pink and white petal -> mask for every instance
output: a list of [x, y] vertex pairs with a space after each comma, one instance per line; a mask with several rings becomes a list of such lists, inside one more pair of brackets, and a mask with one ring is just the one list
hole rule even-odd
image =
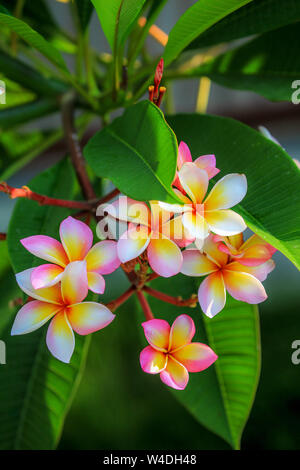
[[179, 247], [175, 243], [170, 240], [165, 238], [161, 239], [151, 239], [147, 250], [148, 260], [151, 267], [156, 273], [163, 277], [170, 277], [175, 275], [179, 273], [181, 268], [183, 259], [181, 251]]
[[34, 331], [42, 326], [60, 310], [61, 310], [61, 307], [56, 305], [36, 300], [27, 303], [19, 310], [14, 321], [11, 332], [11, 336], [17, 335], [26, 334]]
[[210, 230], [221, 236], [228, 236], [237, 234], [243, 231], [247, 228], [243, 218], [235, 212], [231, 210], [217, 210], [213, 211], [206, 211], [205, 216], [206, 220], [210, 228]]
[[218, 266], [205, 255], [201, 253], [197, 250], [188, 249], [188, 250], [183, 251], [183, 262], [181, 270], [181, 273], [188, 276], [204, 276], [209, 274], [217, 270], [218, 270]]
[[54, 285], [60, 281], [64, 270], [63, 268], [57, 265], [51, 264], [45, 264], [34, 268], [31, 274], [31, 282], [34, 289], [38, 289], [46, 287], [50, 287]]
[[210, 211], [211, 210], [228, 209], [234, 206], [240, 202], [245, 196], [247, 191], [247, 180], [245, 174], [229, 174], [220, 179], [215, 185], [210, 192], [205, 201], [206, 210]]
[[83, 302], [70, 306], [67, 310], [67, 315], [70, 323], [72, 327], [75, 332], [81, 335], [86, 335], [94, 332], [104, 328], [110, 324], [114, 320], [115, 316], [105, 305], [95, 302]]
[[177, 204], [167, 203], [160, 201], [158, 201], [159, 206], [166, 211], [169, 211], [169, 213], [180, 214], [178, 213], [183, 213], [186, 209], [186, 205], [191, 205], [191, 200], [187, 198], [184, 194], [177, 190], [173, 188], [175, 195], [181, 199], [184, 204]]
[[31, 280], [32, 273], [35, 268], [31, 268], [16, 274], [16, 280], [20, 288], [30, 297], [34, 299], [53, 304], [62, 305], [63, 303], [60, 286], [57, 284], [53, 286], [45, 288], [38, 289], [34, 289], [32, 285]]
[[195, 325], [193, 320], [189, 315], [182, 314], [176, 318], [172, 325], [170, 332], [169, 343], [169, 350], [173, 354], [172, 350], [174, 351], [190, 343], [195, 334]]
[[187, 369], [181, 364], [170, 356], [168, 356], [168, 360], [166, 368], [160, 373], [160, 377], [163, 383], [170, 387], [171, 387], [177, 390], [184, 390], [186, 387], [189, 380], [189, 375]]
[[199, 168], [193, 163], [185, 163], [182, 167], [178, 173], [179, 179], [182, 186], [187, 194], [195, 204], [201, 204], [206, 194], [208, 186], [208, 177], [207, 172]]
[[196, 239], [188, 231], [184, 226], [182, 222], [182, 216], [178, 216], [173, 218], [167, 222], [162, 226], [162, 232], [163, 236], [170, 239], [176, 243], [181, 249], [191, 244]]
[[217, 314], [224, 308], [226, 300], [226, 295], [225, 286], [221, 272], [215, 272], [217, 273], [210, 274], [201, 284], [198, 291], [198, 297], [200, 305], [203, 311], [208, 317], [212, 318]]
[[188, 211], [183, 214], [182, 218], [182, 222], [184, 226], [192, 236], [198, 239], [204, 240], [208, 235], [209, 233], [209, 227], [207, 222], [204, 217], [197, 212], [194, 212]]
[[57, 314], [52, 320], [48, 328], [46, 339], [46, 343], [51, 354], [56, 358], [61, 361], [65, 363], [69, 363], [73, 353], [75, 346], [75, 341], [74, 334], [71, 327], [69, 322], [67, 316], [64, 311]]
[[266, 245], [254, 245], [245, 250], [245, 251], [241, 257], [239, 257], [238, 262], [246, 266], [258, 266], [270, 259], [272, 255], [270, 251]]
[[167, 352], [169, 344], [170, 326], [168, 322], [164, 320], [160, 319], [152, 319], [141, 324], [144, 330], [145, 336], [149, 344], [155, 349], [162, 352]]
[[166, 366], [168, 358], [166, 354], [155, 349], [150, 346], [148, 346], [142, 350], [140, 354], [140, 364], [143, 371], [150, 374], [156, 374], [161, 372]]
[[117, 200], [107, 205], [104, 209], [104, 211], [114, 218], [123, 221], [132, 222], [136, 224], [141, 224], [147, 226], [149, 225], [150, 215], [150, 211], [146, 203], [129, 198], [125, 196], [120, 196]]
[[211, 366], [218, 358], [218, 357], [210, 347], [205, 344], [195, 342], [187, 345], [173, 353], [172, 352], [172, 356], [180, 363], [184, 365], [189, 372], [199, 372], [204, 370]]
[[267, 299], [267, 295], [263, 286], [259, 280], [252, 275], [245, 272], [241, 272], [235, 271], [228, 269], [223, 269], [223, 276], [226, 288], [230, 295], [237, 300], [243, 301], [252, 304], [257, 304], [262, 302]]
[[67, 255], [61, 243], [55, 239], [51, 237], [43, 235], [36, 235], [19, 240], [22, 244], [29, 252], [38, 257], [45, 260], [63, 267], [69, 262]]
[[216, 166], [216, 160], [215, 155], [209, 154], [211, 155], [204, 155], [197, 158], [194, 162], [198, 167], [206, 171], [208, 175], [209, 179], [210, 179], [217, 175], [220, 171]]
[[183, 165], [184, 164], [190, 162], [192, 162], [192, 158], [190, 150], [188, 146], [185, 142], [181, 141], [179, 145], [178, 150], [177, 167], [179, 171]]
[[256, 277], [259, 281], [263, 282], [267, 277], [269, 273], [273, 271], [275, 267], [275, 262], [272, 260], [268, 260], [268, 261], [258, 266], [245, 266], [241, 264], [240, 265], [240, 261], [236, 261], [231, 263], [227, 266], [231, 271], [235, 271], [248, 273]]
[[93, 241], [93, 234], [91, 230], [88, 225], [70, 216], [64, 219], [60, 225], [60, 237], [64, 248], [68, 256], [70, 262], [74, 261], [83, 260], [90, 249], [92, 245]]
[[226, 265], [226, 264], [228, 260], [228, 255], [222, 251], [219, 250], [219, 244], [214, 242], [215, 237], [211, 233], [205, 240], [203, 247], [203, 251], [211, 261], [215, 263], [216, 265], [220, 267]]
[[97, 294], [103, 294], [105, 290], [105, 280], [102, 275], [95, 272], [87, 272], [88, 286], [89, 290]]
[[87, 271], [92, 271], [96, 272], [100, 274], [109, 274], [115, 271], [120, 265], [120, 261], [118, 256], [117, 247], [117, 242], [112, 240], [105, 240], [95, 244], [89, 251], [85, 259], [87, 263]]
[[148, 228], [142, 226], [133, 228], [124, 233], [117, 243], [117, 250], [118, 256], [121, 262], [124, 263], [136, 258], [145, 251], [148, 246], [150, 241], [149, 232]]
[[173, 216], [173, 213], [161, 207], [159, 201], [150, 201], [151, 213], [151, 230], [154, 231], [160, 231], [162, 226]]
[[88, 292], [88, 282], [86, 265], [86, 261], [75, 261], [68, 264], [63, 274], [61, 282], [61, 286], [62, 296], [66, 305], [71, 305], [82, 301], [87, 296]]

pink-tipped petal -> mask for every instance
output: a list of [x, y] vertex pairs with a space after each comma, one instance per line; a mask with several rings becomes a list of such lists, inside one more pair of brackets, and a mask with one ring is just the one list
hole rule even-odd
[[46, 287], [50, 287], [54, 285], [60, 281], [64, 270], [63, 268], [57, 265], [50, 264], [46, 264], [37, 267], [33, 269], [31, 276], [31, 282], [34, 289], [38, 289]]
[[31, 268], [16, 274], [16, 279], [19, 286], [28, 296], [34, 299], [49, 303], [61, 305], [63, 304], [61, 293], [61, 287], [57, 284], [53, 286], [45, 288], [37, 289], [37, 290], [33, 288], [31, 281], [32, 272], [33, 272], [35, 268]]
[[47, 346], [52, 355], [59, 360], [65, 363], [69, 363], [73, 353], [75, 345], [75, 341], [74, 334], [71, 327], [65, 312], [63, 312], [56, 315], [52, 320], [48, 328], [46, 339]]
[[93, 241], [93, 234], [90, 228], [84, 223], [80, 221], [69, 216], [61, 223], [60, 228], [60, 237], [64, 248], [68, 256], [70, 262], [74, 261], [83, 260], [90, 249], [92, 245]]
[[246, 249], [242, 256], [238, 259], [239, 263], [240, 263], [246, 266], [258, 266], [263, 263], [270, 259], [272, 255], [270, 251], [267, 246], [263, 245], [256, 245], [250, 247]]
[[200, 305], [203, 311], [208, 317], [212, 318], [224, 308], [226, 300], [226, 294], [225, 287], [222, 274], [219, 272], [208, 275], [201, 284], [198, 291], [198, 297]]
[[223, 276], [226, 288], [230, 295], [237, 300], [243, 301], [252, 304], [257, 304], [263, 302], [267, 297], [264, 287], [258, 279], [252, 275], [244, 272], [238, 272], [227, 269], [223, 271]]
[[165, 353], [158, 351], [150, 346], [148, 346], [142, 350], [140, 354], [140, 364], [143, 371], [150, 374], [156, 374], [161, 372], [165, 367], [167, 363], [167, 356]]
[[163, 236], [170, 239], [176, 243], [181, 249], [191, 244], [195, 239], [184, 226], [182, 222], [182, 216], [178, 216], [173, 218], [167, 222], [162, 226], [162, 232]]
[[22, 244], [29, 252], [38, 257], [45, 260], [59, 265], [65, 267], [69, 261], [65, 251], [61, 243], [53, 238], [48, 236], [42, 235], [35, 235], [19, 240]]
[[175, 275], [179, 273], [182, 265], [182, 254], [179, 247], [175, 243], [170, 240], [166, 239], [151, 239], [147, 251], [149, 263], [152, 269], [158, 274], [163, 277], [170, 277]]
[[99, 303], [93, 302], [84, 302], [73, 305], [67, 309], [67, 313], [69, 321], [72, 327], [75, 332], [81, 335], [86, 335], [94, 332], [104, 328], [108, 325], [114, 320], [115, 316], [107, 307]]
[[197, 212], [188, 211], [183, 214], [182, 218], [182, 222], [184, 226], [192, 236], [198, 239], [204, 240], [208, 235], [209, 233], [209, 227], [204, 217]]
[[169, 349], [171, 352], [176, 350], [190, 343], [195, 334], [195, 325], [193, 319], [189, 316], [184, 314], [177, 317], [173, 323], [170, 332], [169, 345]]
[[148, 226], [150, 217], [150, 212], [148, 207], [146, 203], [134, 200], [125, 196], [120, 196], [117, 200], [107, 205], [104, 210], [107, 213], [112, 217], [119, 220], [124, 221], [132, 222], [136, 224], [140, 224]]
[[168, 348], [169, 344], [170, 326], [167, 321], [159, 319], [152, 319], [141, 324], [144, 329], [144, 333], [147, 340], [152, 347], [157, 350], [162, 352], [166, 352]]
[[173, 357], [180, 363], [184, 365], [189, 372], [199, 372], [204, 370], [211, 366], [217, 359], [218, 357], [210, 347], [204, 344], [195, 342], [187, 345], [172, 354]]
[[86, 257], [87, 267], [87, 271], [91, 271], [96, 272], [100, 274], [109, 274], [115, 271], [120, 265], [120, 261], [118, 257], [117, 248], [117, 242], [110, 240], [105, 240], [95, 244], [89, 251]]
[[179, 145], [178, 150], [177, 167], [179, 171], [183, 165], [184, 164], [190, 162], [192, 162], [192, 158], [191, 153], [188, 146], [185, 142], [181, 141]]
[[62, 308], [62, 307], [48, 303], [36, 300], [27, 303], [19, 310], [13, 324], [11, 335], [17, 335], [26, 334], [34, 331], [42, 326], [56, 313]]
[[234, 206], [240, 202], [245, 196], [247, 191], [247, 180], [245, 174], [229, 174], [220, 179], [215, 185], [210, 192], [208, 196], [205, 201], [206, 210], [210, 211], [211, 210], [228, 209]]
[[88, 272], [87, 274], [88, 286], [89, 290], [97, 294], [103, 294], [105, 290], [105, 280], [102, 275], [94, 272]]
[[124, 263], [136, 258], [145, 251], [150, 241], [148, 229], [142, 226], [131, 229], [124, 233], [117, 243], [117, 248], [118, 256], [121, 262]]
[[244, 231], [247, 227], [243, 219], [240, 215], [235, 212], [231, 210], [213, 210], [215, 211], [206, 212], [205, 215], [206, 220], [210, 228], [210, 230], [219, 235], [224, 236], [234, 235]]
[[71, 305], [82, 301], [87, 296], [88, 292], [88, 283], [86, 265], [86, 261], [75, 261], [68, 264], [63, 274], [61, 284], [62, 296], [66, 305]]
[[226, 265], [226, 264], [228, 260], [228, 255], [222, 251], [220, 251], [218, 243], [214, 243], [214, 238], [215, 238], [211, 233], [205, 240], [203, 247], [203, 251], [211, 261], [215, 263], [216, 265], [220, 267]]
[[216, 166], [216, 160], [215, 155], [209, 154], [211, 155], [204, 155], [197, 158], [194, 162], [198, 167], [206, 171], [208, 175], [209, 179], [210, 179], [217, 175], [220, 171]]
[[185, 191], [191, 199], [193, 203], [201, 204], [206, 194], [208, 186], [208, 177], [207, 172], [199, 168], [193, 163], [185, 163], [182, 167], [178, 173], [179, 179], [181, 184]]
[[245, 266], [240, 263], [240, 261], [236, 261], [229, 264], [227, 267], [231, 271], [233, 271], [244, 272], [252, 275], [262, 282], [267, 278], [268, 274], [274, 270], [275, 266], [275, 262], [273, 260], [269, 260], [264, 263], [258, 266]]
[[189, 375], [187, 369], [181, 364], [170, 356], [169, 355], [166, 368], [160, 373], [160, 377], [162, 382], [168, 386], [177, 390], [184, 390], [189, 380]]
[[197, 250], [188, 249], [188, 250], [183, 251], [183, 265], [182, 263], [181, 273], [190, 276], [202, 276], [207, 275], [217, 270], [218, 268], [214, 262], [209, 259], [206, 255], [201, 253]]

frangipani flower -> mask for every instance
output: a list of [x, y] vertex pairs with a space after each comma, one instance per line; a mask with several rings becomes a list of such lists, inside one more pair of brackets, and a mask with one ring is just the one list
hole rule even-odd
[[39, 328], [51, 319], [46, 338], [46, 343], [52, 355], [64, 363], [69, 363], [75, 347], [75, 340], [73, 330], [80, 335], [86, 335], [101, 329], [111, 323], [115, 316], [106, 306], [95, 302], [82, 302], [88, 294], [86, 261], [74, 261], [67, 265], [61, 283], [46, 288], [34, 289], [31, 282], [33, 269], [28, 269], [15, 275], [19, 286], [30, 298], [35, 299], [25, 304], [19, 311], [16, 317], [12, 328], [11, 335], [27, 334]]
[[243, 239], [243, 233], [237, 235], [226, 237], [215, 236], [214, 240], [218, 245], [219, 250], [231, 256], [231, 258], [237, 261], [244, 266], [258, 266], [269, 260], [276, 251], [277, 250], [256, 234], [252, 235], [249, 239], [244, 242]]
[[226, 289], [234, 299], [253, 304], [257, 304], [266, 300], [267, 295], [261, 281], [264, 281], [269, 273], [274, 269], [275, 265], [273, 261], [269, 260], [258, 266], [244, 266], [236, 261], [232, 261], [228, 255], [218, 249], [218, 245], [213, 240], [212, 233], [205, 241], [202, 254], [198, 249], [188, 249], [183, 252], [183, 263], [181, 271], [184, 274], [190, 276], [208, 276], [201, 284], [198, 291], [198, 297], [200, 305], [204, 313], [209, 317], [213, 317], [224, 308], [226, 301]]
[[161, 207], [170, 211], [183, 213], [182, 218], [182, 223], [189, 233], [197, 239], [197, 245], [200, 249], [204, 239], [212, 232], [221, 236], [235, 235], [245, 230], [246, 225], [242, 217], [230, 209], [241, 201], [244, 197], [247, 191], [247, 183], [246, 176], [242, 174], [231, 174], [227, 175], [218, 181], [206, 197], [208, 186], [209, 178], [206, 171], [197, 167], [194, 163], [184, 163], [178, 173], [178, 177], [184, 193], [175, 188], [174, 191], [184, 204], [182, 205], [178, 204], [174, 205], [160, 202]]
[[86, 224], [69, 216], [60, 225], [60, 233], [61, 243], [52, 237], [41, 235], [30, 236], [21, 240], [22, 245], [31, 253], [53, 264], [45, 264], [37, 267], [32, 270], [31, 281], [34, 288], [38, 289], [52, 286], [61, 280], [65, 269], [68, 264], [75, 261], [85, 260], [86, 264], [88, 288], [95, 293], [102, 294], [105, 289], [105, 281], [102, 275], [111, 273], [120, 266], [120, 261], [118, 258], [116, 241], [108, 240], [96, 243], [92, 248], [93, 238], [93, 232]]
[[146, 250], [150, 267], [159, 275], [165, 277], [169, 277], [176, 274], [180, 271], [182, 263], [182, 254], [180, 249], [175, 241], [184, 246], [192, 241], [188, 239], [189, 235], [184, 229], [181, 222], [181, 217], [176, 218], [172, 218], [173, 214], [161, 209], [158, 203], [154, 201], [150, 202], [151, 210], [145, 203], [126, 198], [119, 198], [119, 200], [109, 205], [105, 210], [111, 217], [121, 220], [126, 220], [130, 222], [128, 229], [120, 238], [117, 244], [117, 249], [119, 258], [123, 264], [136, 258]]
[[[179, 171], [184, 164], [189, 162], [194, 163], [197, 167], [202, 169], [206, 171], [208, 175], [209, 179], [211, 179], [221, 171], [216, 167], [216, 160], [215, 155], [204, 155], [199, 157], [193, 161], [190, 150], [188, 146], [185, 142], [181, 141], [178, 148], [177, 169]], [[184, 190], [181, 185], [177, 171], [173, 184], [175, 186], [181, 191], [184, 192]]]
[[141, 351], [140, 358], [140, 363], [144, 372], [151, 374], [160, 374], [161, 381], [171, 387], [178, 390], [184, 390], [189, 380], [189, 372], [199, 372], [205, 370], [216, 361], [218, 357], [210, 347], [204, 344], [197, 342], [191, 343], [195, 333], [195, 326], [191, 317], [183, 314], [176, 318], [171, 328], [167, 321], [159, 319], [150, 320], [143, 323], [144, 332], [149, 345]]

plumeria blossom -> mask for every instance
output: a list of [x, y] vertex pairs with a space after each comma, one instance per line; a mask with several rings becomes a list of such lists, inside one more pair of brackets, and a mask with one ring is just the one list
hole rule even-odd
[[191, 343], [195, 333], [195, 326], [191, 317], [184, 314], [176, 318], [171, 328], [167, 321], [160, 319], [153, 319], [143, 323], [144, 332], [149, 345], [143, 349], [140, 355], [140, 363], [144, 372], [151, 374], [160, 374], [161, 381], [171, 387], [178, 390], [183, 390], [187, 386], [189, 379], [189, 372], [199, 372], [205, 370], [216, 361], [218, 357], [210, 347], [204, 344], [197, 342]]
[[173, 186], [177, 187], [181, 192], [185, 192], [181, 184], [178, 176], [178, 172], [185, 163], [194, 163], [197, 167], [202, 169], [206, 171], [210, 180], [221, 171], [216, 167], [216, 160], [215, 155], [204, 155], [199, 157], [193, 161], [190, 150], [188, 146], [185, 142], [181, 141], [178, 148], [177, 171], [173, 182]]
[[208, 175], [206, 171], [198, 167], [193, 163], [188, 162], [183, 164], [178, 174], [179, 181], [184, 191], [183, 192], [175, 188], [174, 191], [181, 200], [184, 205], [176, 204], [176, 205], [160, 202], [161, 207], [170, 211], [182, 213], [182, 223], [191, 235], [195, 237], [198, 248], [202, 247], [204, 239], [212, 232], [221, 236], [229, 236], [237, 234], [245, 230], [246, 225], [242, 217], [238, 214], [230, 209], [241, 201], [247, 193], [247, 183], [246, 176], [242, 174], [230, 174], [225, 176], [218, 181], [206, 197], [208, 187], [209, 179]]
[[229, 255], [233, 259], [245, 266], [258, 266], [269, 260], [276, 251], [277, 250], [256, 234], [252, 235], [249, 239], [244, 242], [243, 239], [243, 233], [237, 235], [226, 237], [215, 236], [214, 240], [218, 245], [219, 250]]
[[109, 240], [102, 241], [97, 243], [92, 247], [93, 241], [93, 232], [86, 224], [69, 216], [60, 225], [60, 234], [61, 242], [51, 237], [43, 235], [36, 235], [25, 238], [21, 240], [22, 245], [31, 253], [42, 259], [50, 262], [52, 264], [44, 264], [33, 269], [31, 273], [31, 280], [32, 284], [35, 289], [49, 287], [61, 281], [64, 272], [69, 263], [76, 261], [86, 261], [87, 277], [88, 288], [95, 293], [102, 294], [105, 289], [105, 282], [103, 275], [111, 273], [120, 266], [120, 261], [117, 254], [117, 246], [115, 241]]
[[236, 261], [231, 259], [229, 255], [218, 249], [218, 244], [213, 241], [214, 236], [211, 233], [205, 241], [202, 254], [198, 249], [188, 249], [183, 252], [183, 263], [181, 272], [186, 275], [191, 276], [207, 276], [200, 286], [198, 292], [198, 297], [200, 305], [204, 313], [209, 317], [213, 317], [224, 308], [226, 301], [226, 290], [235, 299], [252, 304], [257, 304], [266, 300], [267, 295], [261, 281], [264, 281], [269, 273], [273, 270], [275, 265], [271, 258], [259, 265], [243, 265]]
[[181, 247], [191, 243], [190, 235], [183, 227], [181, 221], [181, 217], [173, 218], [173, 214], [162, 209], [156, 201], [150, 201], [150, 210], [147, 204], [124, 197], [120, 197], [118, 200], [106, 207], [106, 212], [115, 219], [130, 222], [127, 230], [120, 238], [117, 243], [117, 249], [119, 258], [123, 264], [136, 258], [146, 250], [150, 266], [159, 276], [168, 277], [175, 275], [180, 271], [182, 263], [182, 254], [177, 242]]
[[32, 300], [25, 304], [19, 311], [16, 317], [11, 331], [11, 335], [20, 335], [29, 333], [39, 328], [51, 319], [47, 332], [46, 341], [47, 345], [52, 355], [64, 363], [69, 363], [75, 347], [75, 340], [73, 330], [80, 335], [86, 335], [101, 329], [111, 323], [115, 316], [106, 306], [95, 302], [83, 302], [88, 293], [86, 261], [72, 261], [66, 266], [64, 275], [61, 282], [49, 287], [36, 289], [32, 285], [31, 281], [33, 269], [28, 269], [17, 274], [16, 278], [19, 286]]

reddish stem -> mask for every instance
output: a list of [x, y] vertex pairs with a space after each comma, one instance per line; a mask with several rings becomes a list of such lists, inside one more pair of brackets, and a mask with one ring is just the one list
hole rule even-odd
[[166, 91], [166, 87], [160, 87], [159, 91], [159, 95], [158, 98], [156, 102], [157, 107], [160, 107], [163, 97]]
[[197, 296], [195, 295], [188, 299], [182, 299], [179, 297], [173, 297], [147, 286], [144, 286], [143, 289], [146, 293], [164, 302], [172, 304], [178, 306], [187, 306], [192, 307], [196, 306], [197, 302]]
[[7, 236], [7, 234], [5, 233], [0, 233], [0, 240], [3, 240], [1, 241], [6, 240]]
[[160, 276], [158, 274], [153, 272], [154, 273], [151, 273], [148, 277], [146, 282], [151, 282], [151, 281], [156, 279]]
[[9, 186], [7, 183], [3, 182], [0, 185], [0, 192], [3, 192], [9, 195], [12, 199], [19, 198], [25, 198], [36, 201], [41, 205], [50, 205], [55, 206], [66, 207], [72, 209], [91, 210], [91, 204], [87, 202], [75, 201], [66, 200], [53, 198], [43, 195], [42, 195], [30, 190], [26, 185], [21, 188], [16, 188]]
[[109, 201], [115, 197], [120, 193], [120, 190], [116, 188], [106, 195], [101, 198], [102, 199], [97, 200], [97, 205], [99, 205], [105, 203]]
[[143, 310], [145, 317], [147, 321], [150, 320], [154, 319], [151, 309], [144, 295], [141, 290], [138, 290], [136, 291], [138, 299]]
[[113, 301], [105, 305], [111, 310], [112, 311], [116, 310], [120, 305], [121, 305], [129, 298], [130, 298], [135, 291], [135, 286], [132, 285], [128, 290], [123, 293], [120, 297]]

